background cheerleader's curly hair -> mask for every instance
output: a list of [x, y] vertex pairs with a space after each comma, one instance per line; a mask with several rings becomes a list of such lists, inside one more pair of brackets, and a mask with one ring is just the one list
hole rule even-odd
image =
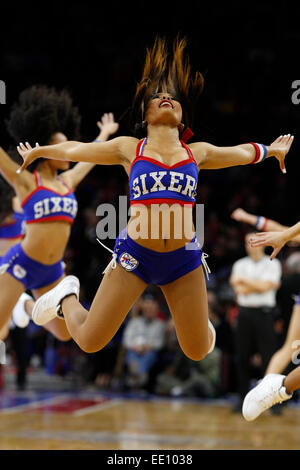
[[[58, 91], [43, 85], [35, 85], [26, 89], [20, 93], [18, 100], [12, 107], [10, 115], [6, 123], [8, 132], [12, 138], [15, 145], [27, 141], [33, 145], [37, 142], [42, 146], [49, 144], [53, 135], [58, 132], [65, 134], [68, 140], [78, 140], [80, 128], [81, 119], [78, 108], [73, 105], [71, 96], [66, 90]], [[36, 166], [40, 162], [40, 158], [32, 165]], [[30, 165], [30, 169], [34, 168]]]
[[204, 84], [204, 80], [203, 75], [198, 71], [192, 74], [189, 58], [186, 52], [187, 40], [178, 36], [173, 42], [173, 51], [170, 55], [166, 39], [157, 37], [152, 48], [146, 50], [146, 57], [141, 80], [137, 85], [132, 110], [132, 120], [135, 132], [142, 130], [142, 123], [148, 103], [155, 94], [159, 92], [168, 92], [177, 100], [181, 103], [183, 114], [183, 121], [186, 127], [192, 126], [195, 110], [195, 105], [203, 90]]

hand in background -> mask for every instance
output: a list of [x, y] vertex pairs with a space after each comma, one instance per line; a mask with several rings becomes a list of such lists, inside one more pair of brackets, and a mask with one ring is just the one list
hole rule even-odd
[[113, 113], [106, 113], [102, 116], [101, 120], [97, 122], [97, 125], [100, 131], [96, 140], [100, 140], [104, 141], [108, 139], [110, 135], [114, 134], [118, 131], [119, 127], [119, 123], [118, 123], [114, 120], [114, 116]]

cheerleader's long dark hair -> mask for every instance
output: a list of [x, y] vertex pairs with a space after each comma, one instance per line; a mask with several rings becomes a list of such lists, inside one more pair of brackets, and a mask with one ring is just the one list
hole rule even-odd
[[144, 137], [146, 134], [146, 127], [144, 123], [145, 113], [149, 101], [159, 92], [166, 92], [171, 94], [173, 98], [179, 101], [182, 107], [183, 113], [183, 122], [186, 127], [192, 127], [195, 113], [195, 107], [198, 99], [203, 91], [204, 83], [204, 76], [198, 71], [192, 73], [189, 58], [186, 53], [187, 39], [178, 37], [174, 40], [172, 53], [169, 52], [169, 47], [165, 38], [156, 37], [153, 47], [146, 50], [146, 57], [141, 80], [137, 85], [131, 115], [131, 124], [134, 132], [137, 137]]
[[[68, 140], [78, 140], [79, 136], [81, 119], [78, 108], [73, 105], [72, 99], [67, 90], [58, 91], [54, 88], [50, 88], [44, 85], [35, 85], [26, 89], [20, 93], [18, 100], [12, 107], [10, 115], [6, 122], [8, 132], [12, 138], [15, 145], [17, 145], [21, 142], [28, 142], [33, 145], [37, 142], [42, 146], [50, 144], [52, 136], [58, 132], [65, 134]], [[39, 159], [29, 166], [29, 170], [33, 170], [43, 159]]]

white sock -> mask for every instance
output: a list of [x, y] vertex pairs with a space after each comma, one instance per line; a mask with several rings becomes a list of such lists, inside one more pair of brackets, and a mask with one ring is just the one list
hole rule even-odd
[[208, 354], [212, 352], [215, 346], [216, 338], [216, 332], [214, 327], [210, 320], [208, 320], [208, 324], [209, 328], [213, 335], [213, 340], [210, 348], [208, 352]]
[[30, 318], [26, 312], [25, 308], [25, 304], [27, 300], [33, 300], [31, 296], [26, 293], [23, 293], [20, 297], [12, 312], [12, 318], [16, 326], [20, 327], [21, 328], [25, 328], [28, 324], [30, 320]]
[[[286, 388], [284, 385], [282, 385], [279, 391], [279, 395], [285, 400], [286, 400], [292, 397], [293, 395], [293, 393], [289, 394], [287, 393]], [[283, 380], [284, 382], [284, 379]]]

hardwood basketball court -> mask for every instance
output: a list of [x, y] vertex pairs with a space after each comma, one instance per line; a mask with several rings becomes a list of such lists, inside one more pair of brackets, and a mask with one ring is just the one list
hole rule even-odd
[[98, 449], [106, 450], [179, 449], [225, 450], [240, 449], [263, 450], [279, 449], [286, 450], [300, 448], [300, 407], [296, 404], [290, 404], [285, 407], [281, 416], [275, 416], [267, 412], [253, 422], [247, 423], [241, 415], [232, 413], [230, 404], [223, 401], [170, 400], [153, 397], [143, 397], [139, 398], [88, 392], [72, 393], [42, 393], [28, 392], [21, 394], [10, 392], [1, 392], [0, 402], [1, 410], [0, 449], [41, 449], [45, 450]]

